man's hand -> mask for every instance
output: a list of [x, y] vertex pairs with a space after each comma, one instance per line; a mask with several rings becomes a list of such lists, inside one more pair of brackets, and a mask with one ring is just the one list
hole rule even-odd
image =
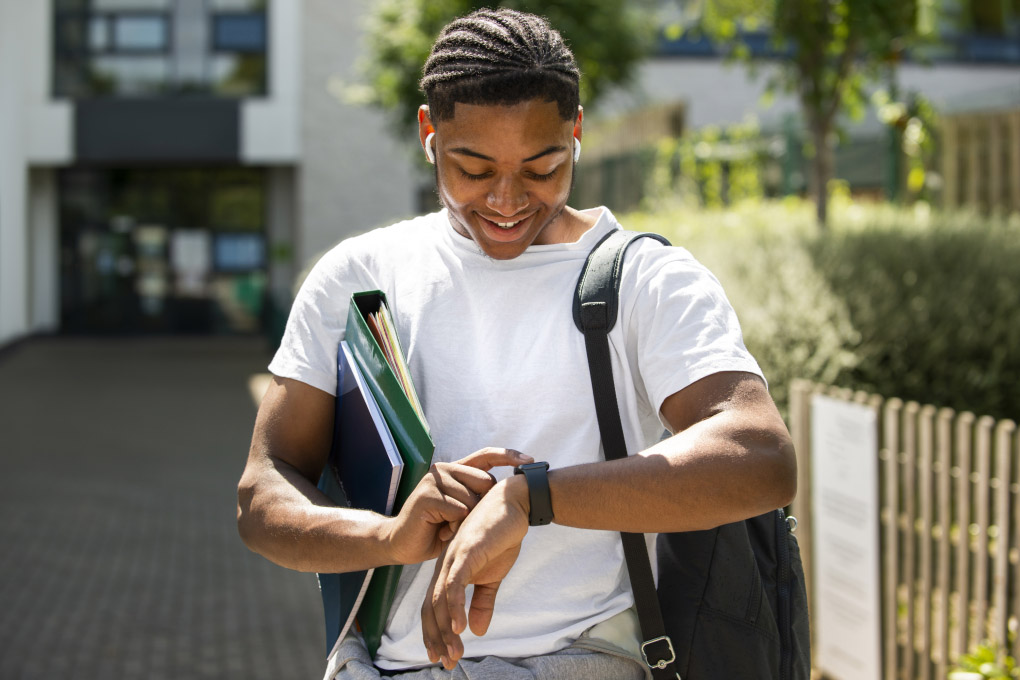
[[[422, 608], [423, 638], [429, 659], [433, 662], [441, 661], [446, 669], [452, 669], [465, 651], [459, 635], [469, 626], [475, 635], [484, 635], [492, 619], [497, 591], [519, 554], [522, 542], [529, 528], [529, 495], [524, 477], [511, 477], [496, 485], [468, 515], [453, 538], [443, 550]], [[465, 587], [471, 583], [475, 586], [469, 612], [465, 617]]]
[[390, 520], [389, 541], [394, 561], [400, 564], [420, 563], [438, 556], [444, 543], [453, 537], [461, 523], [496, 483], [488, 471], [497, 466], [515, 466], [532, 461], [531, 457], [510, 449], [485, 448], [452, 463], [435, 463], [422, 479], [403, 506], [399, 514]]

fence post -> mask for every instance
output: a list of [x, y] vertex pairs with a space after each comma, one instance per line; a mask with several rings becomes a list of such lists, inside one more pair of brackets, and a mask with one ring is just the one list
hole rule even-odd
[[958, 119], [948, 116], [943, 119], [942, 130], [942, 151], [943, 197], [943, 207], [948, 210], [955, 209], [959, 202], [959, 155]]
[[883, 503], [884, 544], [883, 607], [884, 619], [883, 623], [884, 671], [885, 680], [894, 680], [898, 675], [899, 622], [898, 618], [899, 528], [900, 519], [899, 504], [899, 452], [900, 448], [899, 421], [902, 401], [894, 398], [887, 401], [882, 413], [882, 433], [881, 456], [885, 466], [885, 496]]
[[920, 680], [930, 680], [932, 660], [932, 617], [934, 604], [933, 600], [932, 529], [934, 509], [933, 498], [934, 436], [934, 417], [937, 409], [927, 405], [921, 408], [918, 418], [919, 478], [920, 512], [919, 532], [920, 544], [920, 609], [919, 614], [921, 653], [919, 661], [920, 667], [917, 676]]
[[905, 587], [906, 605], [904, 671], [904, 678], [913, 680], [916, 676], [916, 637], [917, 583], [916, 579], [917, 565], [917, 469], [918, 465], [917, 446], [917, 423], [920, 407], [918, 403], [911, 401], [905, 405], [901, 424], [903, 444], [900, 460], [904, 471], [904, 514], [902, 527], [904, 534], [903, 583]]
[[980, 206], [980, 179], [982, 175], [980, 160], [980, 148], [983, 143], [983, 132], [980, 119], [975, 116], [968, 116], [966, 119], [968, 141], [967, 146], [966, 175], [967, 179], [966, 196], [967, 203], [976, 209]]
[[951, 533], [952, 422], [955, 413], [950, 409], [941, 409], [938, 414], [935, 433], [938, 467], [937, 486], [939, 521], [938, 530], [938, 574], [939, 610], [936, 625], [938, 630], [937, 641], [939, 651], [936, 669], [936, 677], [940, 680], [947, 677], [950, 657], [950, 583]]
[[989, 212], [993, 213], [1006, 205], [1006, 198], [1003, 193], [1003, 173], [1005, 169], [1002, 163], [1002, 157], [1000, 129], [1005, 117], [999, 114], [993, 114], [986, 117], [986, 123], [988, 131], [987, 140], [987, 173], [988, 207]]
[[[1020, 552], [1020, 474], [1017, 474], [1018, 481], [1010, 484], [1014, 512], [1013, 517], [1012, 543]], [[1013, 604], [1012, 611], [1014, 617], [1020, 618], [1020, 558], [1014, 564], [1013, 579]], [[1014, 437], [1014, 444], [1012, 456], [1016, 459], [1020, 459], [1020, 435]], [[1020, 656], [1020, 634], [1014, 638], [1013, 654], [1014, 658]], [[1017, 122], [1020, 123], [1020, 111], [1016, 115]], [[1020, 142], [1020, 135], [1016, 138]]]
[[1001, 645], [1000, 650], [1004, 656], [1008, 640], [1008, 596], [1009, 554], [1012, 522], [1009, 513], [1012, 472], [1011, 445], [1016, 426], [1011, 420], [1000, 421], [995, 430], [995, 445], [994, 449], [996, 473], [994, 524], [996, 528], [993, 591], [993, 606], [994, 616], [992, 625], [991, 638]]
[[992, 436], [993, 419], [984, 415], [978, 420], [975, 447], [975, 452], [977, 459], [978, 475], [976, 491], [976, 553], [974, 569], [974, 583], [975, 617], [977, 640], [984, 640], [990, 635], [988, 614], [989, 604], [989, 530], [990, 525]]
[[1009, 180], [1012, 210], [1020, 212], [1020, 110], [1012, 112], [1009, 117], [1009, 124], [1008, 147], [1010, 151], [1010, 165], [1011, 169]]
[[970, 647], [969, 632], [970, 607], [968, 578], [971, 552], [970, 543], [971, 449], [974, 414], [965, 412], [958, 416], [955, 425], [957, 460], [959, 475], [957, 479], [957, 527], [958, 533], [956, 571], [955, 575], [957, 600], [956, 615], [957, 626], [956, 647], [956, 656], [966, 653]]

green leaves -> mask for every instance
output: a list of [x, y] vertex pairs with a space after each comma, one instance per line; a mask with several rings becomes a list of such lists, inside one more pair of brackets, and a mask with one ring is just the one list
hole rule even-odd
[[423, 66], [436, 36], [450, 20], [484, 6], [503, 6], [546, 16], [571, 47], [582, 71], [581, 92], [582, 103], [587, 105], [599, 99], [610, 86], [628, 83], [637, 64], [650, 53], [655, 44], [656, 28], [651, 0], [548, 0], [506, 0], [496, 3], [461, 0], [381, 0], [373, 3], [367, 26], [367, 53], [359, 68], [363, 81], [357, 84], [344, 84], [344, 100], [368, 103], [390, 113], [396, 135], [415, 143], [416, 110], [425, 100], [418, 87]]
[[933, 213], [923, 203], [912, 209], [836, 201], [830, 234], [822, 238], [813, 227], [810, 206], [794, 198], [781, 202], [746, 201], [729, 210], [695, 209], [678, 204], [623, 217], [627, 228], [660, 232], [687, 248], [719, 277], [740, 319], [746, 344], [762, 365], [776, 400], [783, 409], [791, 380], [799, 378], [1004, 418], [1020, 417], [1020, 314], [1020, 267], [1020, 220], [990, 219], [971, 213]]
[[949, 680], [1009, 680], [1020, 678], [1020, 673], [1013, 658], [1004, 654], [998, 646], [992, 643], [985, 642], [961, 657], [958, 661], [957, 667], [949, 674]]
[[[790, 57], [779, 61], [780, 75], [772, 84], [798, 96], [806, 126], [821, 139], [829, 138], [841, 113], [859, 119], [865, 111], [864, 84], [876, 77], [881, 66], [897, 63], [901, 53], [918, 35], [918, 4], [928, 0], [906, 0], [890, 3], [885, 0], [722, 0], [706, 3], [699, 24], [700, 30], [713, 40], [729, 44], [728, 54], [747, 63], [753, 58], [743, 46], [736, 28], [760, 25], [771, 31], [775, 44], [789, 49]], [[825, 206], [825, 190], [831, 169], [820, 161], [814, 169], [817, 201]], [[930, 23], [932, 9], [927, 4], [922, 16]], [[817, 157], [821, 161], [830, 150], [820, 148]]]

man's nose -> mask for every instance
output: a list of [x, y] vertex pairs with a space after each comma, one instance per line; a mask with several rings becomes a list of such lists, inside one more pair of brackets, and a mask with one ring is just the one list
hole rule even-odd
[[486, 203], [488, 208], [504, 216], [510, 217], [515, 215], [528, 206], [529, 201], [527, 192], [520, 180], [514, 176], [510, 175], [499, 178], [486, 197]]

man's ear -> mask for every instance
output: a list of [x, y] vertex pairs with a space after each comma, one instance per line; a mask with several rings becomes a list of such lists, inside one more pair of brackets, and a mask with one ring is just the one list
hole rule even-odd
[[579, 141], [581, 140], [582, 136], [583, 107], [578, 106], [578, 114], [576, 119], [574, 123], [573, 136]]
[[434, 162], [434, 155], [430, 156], [430, 151], [434, 153], [434, 149], [430, 148], [430, 141], [428, 136], [435, 133], [435, 129], [429, 114], [429, 107], [426, 105], [420, 105], [418, 112], [419, 134], [419, 140], [428, 157], [430, 157], [430, 162]]

